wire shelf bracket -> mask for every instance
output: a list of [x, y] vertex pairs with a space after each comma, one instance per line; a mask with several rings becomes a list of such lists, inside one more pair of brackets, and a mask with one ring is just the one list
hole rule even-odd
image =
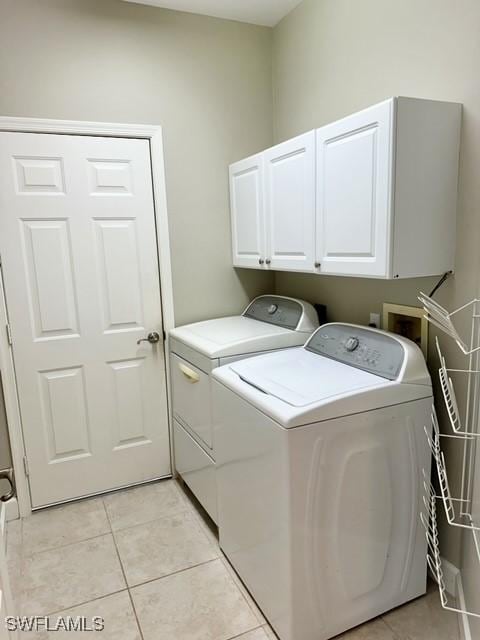
[[[480, 618], [480, 613], [473, 612], [458, 608], [450, 604], [449, 602], [443, 570], [440, 549], [438, 530], [436, 505], [437, 497], [432, 485], [428, 482], [424, 475], [424, 485], [425, 491], [424, 498], [424, 502], [426, 513], [421, 513], [420, 517], [425, 530], [427, 545], [427, 562], [429, 569], [437, 583], [439, 590], [441, 604], [444, 609], [459, 614], [465, 614], [476, 618]], [[480, 559], [480, 544], [479, 537], [474, 531], [473, 536], [478, 558]]]
[[471, 345], [469, 347], [459, 334], [452, 320], [453, 316], [471, 307], [472, 308], [474, 318], [480, 318], [477, 308], [480, 302], [480, 299], [474, 299], [450, 313], [439, 304], [427, 295], [421, 292], [418, 298], [422, 305], [426, 314], [425, 317], [430, 323], [440, 329], [454, 340], [464, 355], [469, 355], [480, 350], [480, 345], [475, 346]]
[[[465, 535], [471, 535], [478, 562], [480, 573], [480, 528], [473, 516], [473, 487], [474, 483], [476, 450], [480, 435], [479, 429], [480, 409], [480, 299], [474, 299], [452, 312], [448, 311], [429, 296], [421, 292], [419, 299], [423, 306], [427, 321], [453, 339], [463, 355], [468, 358], [468, 366], [462, 369], [452, 369], [447, 367], [438, 338], [436, 338], [436, 348], [440, 364], [438, 375], [451, 433], [441, 433], [434, 405], [432, 406], [431, 426], [425, 426], [425, 434], [433, 456], [438, 480], [439, 492], [438, 496], [424, 470], [424, 500], [425, 512], [420, 516], [426, 532], [427, 548], [427, 564], [438, 585], [442, 607], [452, 612], [480, 618], [480, 613], [464, 610], [450, 604], [448, 598], [442, 565], [437, 520], [437, 501], [442, 502], [448, 524], [462, 529]], [[443, 438], [449, 438], [463, 446], [463, 457], [461, 471], [461, 497], [453, 496], [444, 454], [441, 444]], [[460, 411], [451, 374], [466, 376], [466, 392], [464, 413]], [[470, 313], [470, 340], [463, 338], [455, 325], [456, 315], [462, 312]]]

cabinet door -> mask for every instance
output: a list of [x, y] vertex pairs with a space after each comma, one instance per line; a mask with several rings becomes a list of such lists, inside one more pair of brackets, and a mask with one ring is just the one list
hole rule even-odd
[[317, 262], [321, 263], [320, 273], [378, 277], [388, 277], [390, 261], [390, 248], [392, 196], [392, 172], [394, 113], [394, 100], [392, 99], [317, 130]]
[[263, 162], [263, 154], [260, 153], [230, 165], [230, 188], [233, 266], [259, 268], [264, 265], [265, 257], [265, 232], [263, 178], [264, 169]]
[[315, 247], [315, 132], [311, 131], [267, 150], [264, 155], [265, 167], [267, 238], [267, 263], [272, 269], [306, 271], [314, 271]]

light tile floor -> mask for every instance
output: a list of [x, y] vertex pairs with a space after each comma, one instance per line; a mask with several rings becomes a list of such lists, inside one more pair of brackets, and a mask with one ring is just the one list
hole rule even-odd
[[[157, 483], [42, 511], [23, 521], [10, 522], [8, 533], [9, 563], [18, 615], [63, 615], [92, 617], [101, 615], [105, 620], [105, 630], [97, 637], [107, 640], [273, 640], [275, 636], [250, 596], [220, 551], [215, 533], [185, 490], [173, 480]], [[341, 640], [459, 640], [458, 628], [455, 616], [441, 610], [436, 592], [432, 589], [426, 596], [341, 636]], [[71, 632], [27, 634], [45, 640], [72, 637]]]

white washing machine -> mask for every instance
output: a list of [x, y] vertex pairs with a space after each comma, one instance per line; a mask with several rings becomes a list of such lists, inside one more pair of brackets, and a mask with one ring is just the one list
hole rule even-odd
[[301, 300], [273, 295], [264, 295], [253, 300], [241, 315], [214, 319], [187, 325], [172, 330], [169, 336], [172, 393], [175, 464], [177, 471], [215, 522], [217, 522], [217, 497], [215, 475], [215, 448], [213, 435], [210, 372], [220, 365], [268, 351], [302, 345], [318, 326], [318, 316], [313, 306]]
[[326, 640], [426, 592], [426, 541], [419, 517], [422, 505], [422, 467], [429, 475], [430, 455], [423, 428], [429, 424], [432, 399], [431, 381], [421, 350], [408, 340], [392, 334], [353, 325], [334, 323], [319, 327], [303, 348], [290, 349], [217, 368], [212, 375], [220, 538], [221, 547], [282, 640]]

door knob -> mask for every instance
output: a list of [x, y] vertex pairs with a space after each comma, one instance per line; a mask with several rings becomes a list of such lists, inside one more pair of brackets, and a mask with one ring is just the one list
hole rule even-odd
[[271, 263], [271, 258], [270, 260], [269, 258], [265, 260], [265, 263], [268, 265], [272, 264]]
[[263, 265], [265, 261], [263, 260], [265, 259], [260, 258], [258, 261], [259, 264], [262, 265]]
[[143, 342], [149, 342], [150, 344], [154, 344], [159, 342], [160, 340], [160, 336], [158, 332], [157, 331], [153, 331], [148, 334], [146, 338], [144, 338], [137, 340], [137, 345], [139, 345]]

